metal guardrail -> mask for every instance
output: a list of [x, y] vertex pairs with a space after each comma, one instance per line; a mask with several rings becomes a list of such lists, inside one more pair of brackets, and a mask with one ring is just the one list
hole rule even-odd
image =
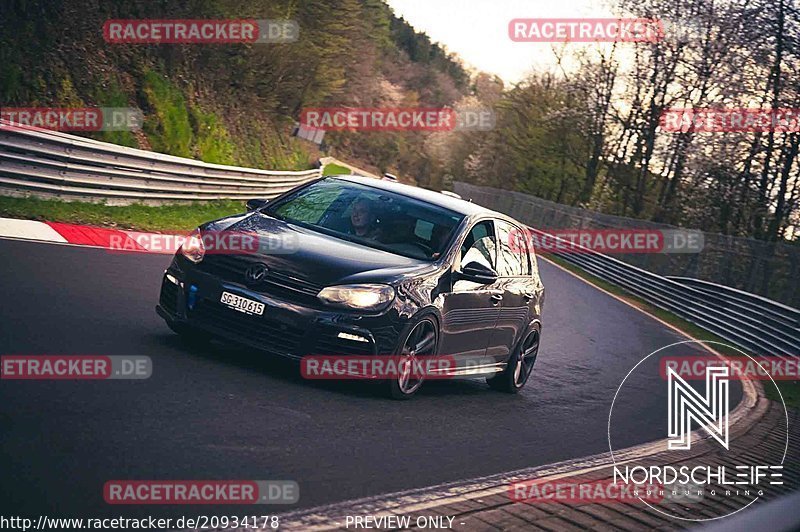
[[743, 305], [750, 306], [759, 312], [758, 319], [780, 326], [797, 327], [800, 322], [800, 310], [788, 306], [764, 297], [733, 288], [697, 279], [682, 277], [667, 276], [667, 278], [688, 286], [694, 287], [706, 293], [708, 297], [716, 301], [730, 306]]
[[77, 199], [112, 200], [119, 202], [140, 201], [242, 199], [255, 197], [272, 198], [300, 184], [321, 176], [321, 168], [299, 172], [263, 170], [206, 163], [194, 160], [125, 147], [57, 132], [11, 126], [7, 123], [0, 123], [0, 187], [16, 191], [25, 191], [34, 195], [67, 196]]
[[[782, 357], [792, 357], [800, 355], [800, 310], [782, 304], [763, 297], [709, 282], [681, 277], [665, 277], [624, 262], [613, 257], [590, 250], [580, 245], [557, 238], [569, 251], [551, 253], [556, 256], [603, 280], [621, 287], [651, 304], [668, 311], [742, 348], [749, 353]], [[470, 186], [456, 182], [456, 191], [466, 199], [470, 198]], [[486, 204], [486, 207], [501, 211], [515, 211], [514, 206]], [[531, 223], [522, 212], [508, 212], [522, 222]], [[541, 230], [531, 228], [532, 232], [540, 237], [556, 238]]]
[[748, 352], [765, 355], [788, 356], [800, 356], [800, 311], [753, 295], [740, 292], [729, 293], [726, 287], [692, 279], [670, 279], [636, 267], [609, 256], [587, 250], [583, 252], [558, 252], [553, 254], [581, 268], [599, 278], [621, 287], [651, 304], [669, 311], [686, 320], [699, 326], [721, 338], [740, 346]]

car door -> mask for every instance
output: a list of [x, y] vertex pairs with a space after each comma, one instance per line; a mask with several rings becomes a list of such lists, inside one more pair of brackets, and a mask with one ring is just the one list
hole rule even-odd
[[[454, 272], [451, 290], [445, 294], [442, 309], [442, 322], [440, 354], [454, 356], [459, 367], [467, 365], [473, 367], [483, 363], [490, 335], [500, 313], [501, 293], [495, 283], [483, 284], [460, 278]], [[459, 271], [462, 265], [475, 261], [489, 267], [494, 270], [496, 266], [497, 242], [493, 221], [489, 220], [477, 221], [467, 234], [453, 265], [453, 272]]]
[[497, 321], [487, 346], [485, 364], [505, 362], [521, 337], [531, 320], [531, 304], [536, 296], [531, 276], [532, 270], [525, 233], [520, 227], [505, 220], [495, 219], [498, 252], [497, 265], [498, 279], [496, 288], [502, 291], [502, 300]]

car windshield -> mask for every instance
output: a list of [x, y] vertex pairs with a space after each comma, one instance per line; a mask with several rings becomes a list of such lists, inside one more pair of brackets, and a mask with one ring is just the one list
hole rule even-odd
[[334, 178], [327, 178], [307, 186], [288, 196], [269, 205], [263, 212], [289, 222], [323, 233], [370, 247], [421, 260], [437, 260], [446, 248], [456, 227], [465, 216], [456, 212], [411, 197], [364, 185]]

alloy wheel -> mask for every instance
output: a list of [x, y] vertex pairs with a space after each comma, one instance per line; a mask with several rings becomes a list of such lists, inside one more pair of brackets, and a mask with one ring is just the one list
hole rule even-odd
[[521, 348], [519, 357], [518, 357], [513, 377], [515, 386], [519, 388], [523, 386], [526, 382], [531, 373], [537, 357], [539, 348], [539, 335], [538, 331], [532, 331], [526, 338]]
[[397, 378], [397, 381], [400, 392], [406, 395], [413, 394], [421, 386], [423, 379], [420, 375], [415, 375], [414, 367], [417, 357], [422, 356], [430, 356], [434, 354], [436, 347], [436, 331], [433, 322], [428, 319], [424, 319], [416, 324], [414, 328], [408, 336], [400, 353], [401, 360], [399, 365], [400, 372]]

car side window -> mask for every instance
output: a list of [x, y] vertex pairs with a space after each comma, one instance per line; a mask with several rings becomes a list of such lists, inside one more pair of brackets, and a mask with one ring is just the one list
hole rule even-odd
[[516, 226], [500, 219], [495, 221], [498, 229], [498, 254], [497, 271], [499, 276], [515, 276], [530, 275], [530, 262], [526, 239], [525, 237], [526, 233]]
[[497, 246], [493, 223], [489, 219], [476, 224], [470, 231], [462, 244], [461, 263], [462, 267], [467, 264], [474, 261], [496, 270]]

